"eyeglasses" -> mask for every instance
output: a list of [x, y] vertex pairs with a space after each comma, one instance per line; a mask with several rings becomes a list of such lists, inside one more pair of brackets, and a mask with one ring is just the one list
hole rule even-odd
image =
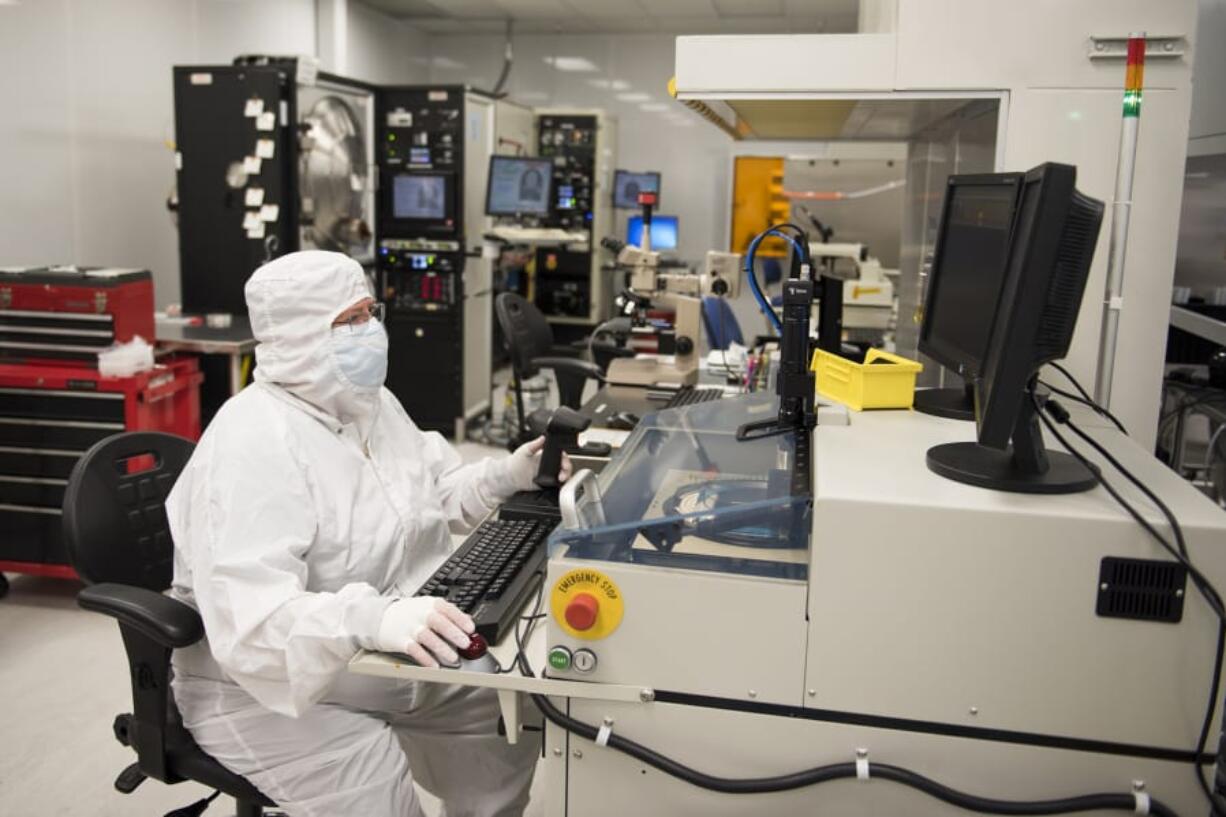
[[341, 328], [344, 332], [356, 333], [358, 328], [370, 320], [383, 321], [386, 311], [384, 302], [374, 301], [367, 305], [366, 309], [334, 324], [334, 327]]

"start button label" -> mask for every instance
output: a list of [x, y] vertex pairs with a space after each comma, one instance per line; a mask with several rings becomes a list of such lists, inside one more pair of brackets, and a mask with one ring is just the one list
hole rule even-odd
[[568, 572], [557, 580], [551, 591], [550, 608], [554, 619], [564, 632], [576, 638], [588, 640], [598, 640], [606, 637], [616, 630], [620, 623], [624, 612], [622, 596], [617, 586], [610, 578], [599, 571], [590, 569], [576, 569]]

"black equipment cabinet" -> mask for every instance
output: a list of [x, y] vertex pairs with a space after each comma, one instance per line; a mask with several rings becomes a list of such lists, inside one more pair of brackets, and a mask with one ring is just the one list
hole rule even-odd
[[[243, 287], [250, 274], [266, 260], [297, 249], [297, 209], [296, 138], [289, 122], [296, 122], [294, 68], [292, 64], [259, 66], [181, 66], [174, 69], [175, 119], [180, 264], [183, 308], [188, 313], [222, 312], [243, 315], [246, 311]], [[260, 206], [248, 208], [248, 190], [261, 190]], [[263, 229], [251, 228], [248, 213], [254, 211]], [[262, 220], [272, 213], [263, 207], [277, 207], [276, 220]], [[272, 130], [260, 130], [268, 124], [268, 113], [274, 119]], [[258, 107], [260, 114], [247, 115]]]
[[376, 154], [379, 169], [377, 265], [381, 299], [386, 303], [389, 340], [389, 368], [387, 385], [419, 427], [449, 434], [458, 433], [457, 420], [465, 415], [463, 400], [465, 267], [464, 183], [465, 107], [466, 89], [462, 86], [415, 86], [382, 89], [377, 109]]
[[263, 263], [300, 248], [340, 251], [367, 265], [372, 260], [373, 182], [370, 157], [370, 126], [375, 88], [364, 83], [314, 71], [294, 58], [244, 57], [232, 65], [174, 67], [174, 87], [180, 272], [183, 310], [190, 314], [217, 312], [245, 314], [244, 286], [251, 273]]

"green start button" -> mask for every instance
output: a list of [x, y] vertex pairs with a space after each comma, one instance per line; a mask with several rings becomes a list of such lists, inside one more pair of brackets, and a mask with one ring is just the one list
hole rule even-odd
[[570, 650], [563, 646], [556, 646], [551, 648], [548, 654], [548, 659], [550, 667], [555, 670], [564, 671], [571, 669], [572, 659], [572, 654]]

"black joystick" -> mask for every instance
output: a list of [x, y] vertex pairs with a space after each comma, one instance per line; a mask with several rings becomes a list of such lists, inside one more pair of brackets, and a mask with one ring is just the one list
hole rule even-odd
[[534, 481], [537, 486], [544, 489], [556, 489], [562, 484], [558, 477], [564, 451], [579, 449], [578, 435], [590, 426], [591, 420], [572, 409], [563, 406], [553, 410], [539, 409], [529, 417], [528, 424], [533, 431], [544, 434], [545, 442], [538, 471]]

